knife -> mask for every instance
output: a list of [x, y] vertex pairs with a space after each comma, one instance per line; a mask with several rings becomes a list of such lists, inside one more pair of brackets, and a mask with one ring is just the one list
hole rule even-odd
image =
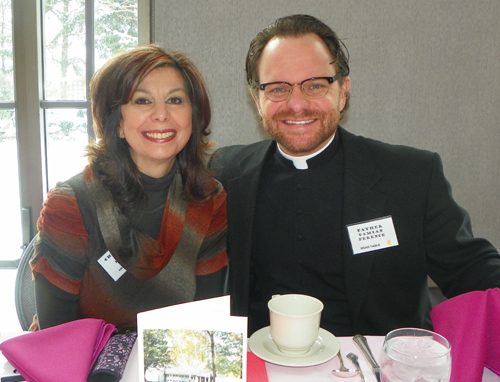
[[374, 357], [369, 347], [368, 343], [366, 339], [363, 335], [358, 334], [353, 337], [353, 340], [360, 349], [369, 363], [376, 377], [378, 382], [380, 382], [380, 367]]

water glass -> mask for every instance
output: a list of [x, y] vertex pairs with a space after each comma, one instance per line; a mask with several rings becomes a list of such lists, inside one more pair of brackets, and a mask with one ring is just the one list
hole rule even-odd
[[394, 330], [387, 334], [384, 341], [381, 360], [381, 382], [449, 382], [451, 371], [451, 348], [450, 344], [443, 336], [428, 330], [413, 328], [404, 328]]

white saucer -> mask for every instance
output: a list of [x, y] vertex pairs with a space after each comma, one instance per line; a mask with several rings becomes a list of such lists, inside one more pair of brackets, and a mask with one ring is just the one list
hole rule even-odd
[[317, 365], [328, 361], [337, 355], [340, 347], [337, 338], [329, 332], [321, 328], [319, 330], [319, 334], [317, 339], [308, 352], [300, 356], [291, 356], [281, 352], [271, 338], [270, 333], [270, 327], [267, 326], [252, 334], [249, 340], [249, 346], [251, 351], [256, 355], [265, 361], [279, 365], [286, 366], [303, 367]]

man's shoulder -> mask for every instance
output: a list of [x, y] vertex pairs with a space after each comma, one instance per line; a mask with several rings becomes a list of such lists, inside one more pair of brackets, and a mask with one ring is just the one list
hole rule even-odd
[[230, 158], [243, 158], [249, 156], [262, 154], [264, 151], [264, 154], [272, 143], [272, 140], [266, 140], [244, 145], [233, 145], [222, 147], [216, 151], [221, 157], [225, 159]]
[[341, 135], [345, 146], [354, 150], [359, 150], [360, 148], [364, 148], [369, 151], [371, 155], [377, 158], [384, 158], [389, 160], [402, 159], [406, 158], [411, 159], [430, 159], [437, 154], [431, 151], [406, 145], [390, 143], [354, 134], [343, 130]]
[[219, 148], [211, 157], [209, 165], [219, 176], [226, 174], [233, 171], [239, 171], [252, 166], [258, 165], [265, 157], [265, 156], [273, 142], [272, 140], [265, 140], [246, 145], [232, 145]]

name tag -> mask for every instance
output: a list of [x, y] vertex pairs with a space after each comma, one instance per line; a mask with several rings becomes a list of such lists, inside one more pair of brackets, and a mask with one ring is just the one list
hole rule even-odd
[[126, 272], [126, 269], [121, 266], [112, 255], [108, 250], [102, 257], [98, 259], [98, 262], [108, 274], [112, 277], [115, 282]]
[[347, 226], [349, 236], [353, 250], [355, 255], [385, 248], [397, 246], [399, 245], [392, 218], [391, 216], [381, 218], [372, 220]]

